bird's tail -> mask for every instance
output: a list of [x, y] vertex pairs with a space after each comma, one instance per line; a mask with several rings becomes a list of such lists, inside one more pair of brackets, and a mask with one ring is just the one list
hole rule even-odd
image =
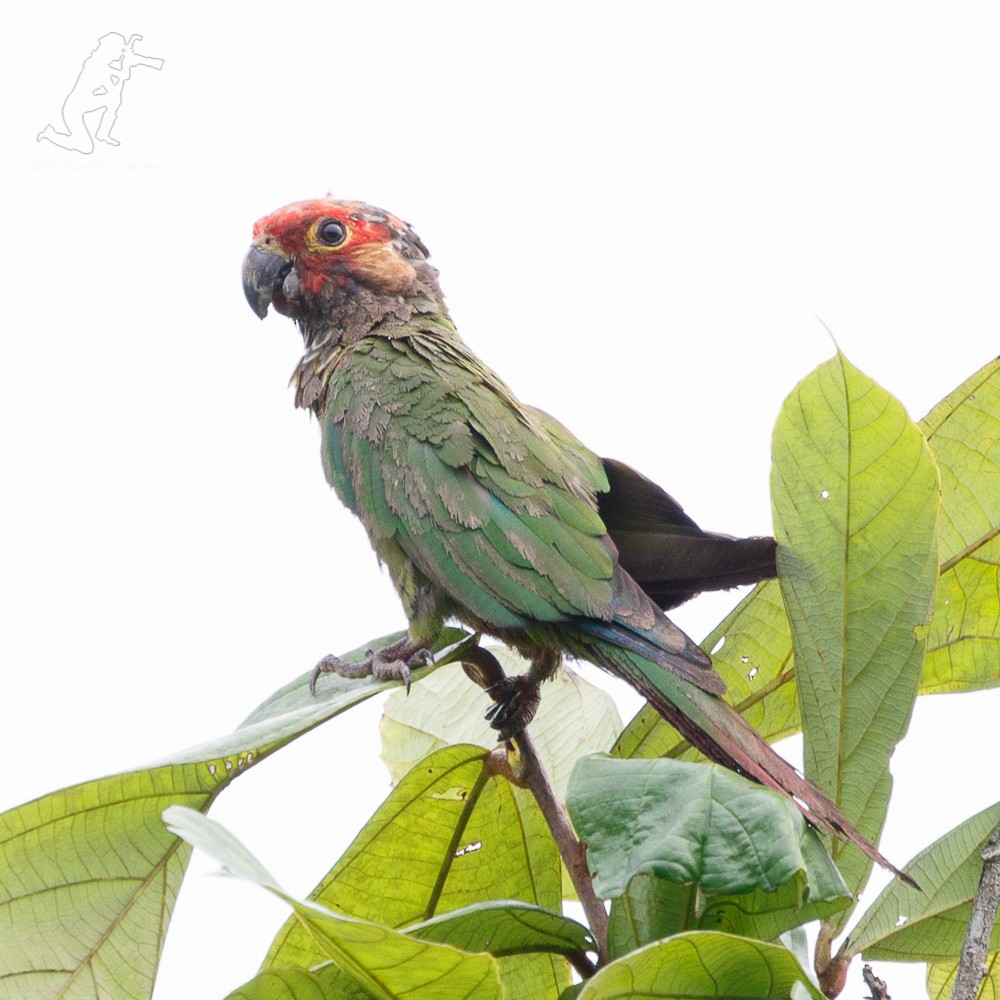
[[654, 602], [665, 611], [673, 608], [701, 592], [726, 589], [758, 582], [775, 576], [775, 540], [769, 537], [736, 538], [709, 532], [685, 535], [677, 534], [667, 538], [655, 532], [643, 531], [621, 531], [615, 536], [621, 566], [635, 579]]
[[912, 885], [916, 883], [892, 864], [847, 819], [822, 791], [782, 758], [727, 702], [635, 651], [591, 634], [579, 636], [574, 653], [599, 664], [610, 672], [623, 678], [636, 688], [687, 741], [711, 760], [789, 796], [808, 820], [823, 831], [855, 844], [865, 855]]
[[776, 576], [776, 543], [771, 537], [736, 538], [703, 530], [683, 510], [680, 504], [653, 482], [621, 462], [605, 458], [602, 462], [610, 489], [598, 496], [599, 512], [618, 553], [618, 563], [627, 573], [662, 610], [669, 610], [701, 592], [754, 583]]

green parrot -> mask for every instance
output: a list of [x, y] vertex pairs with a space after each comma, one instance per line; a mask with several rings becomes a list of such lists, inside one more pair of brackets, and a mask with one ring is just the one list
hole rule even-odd
[[322, 672], [408, 680], [449, 618], [502, 639], [532, 663], [528, 674], [506, 680], [489, 717], [502, 736], [510, 737], [527, 725], [538, 704], [539, 684], [557, 671], [564, 653], [588, 660], [631, 683], [691, 743], [711, 759], [791, 796], [816, 826], [853, 841], [880, 864], [892, 867], [819, 790], [795, 771], [721, 697], [725, 687], [706, 654], [663, 613], [701, 591], [755, 582], [776, 575], [773, 538], [736, 539], [702, 531], [663, 489], [622, 463], [597, 457], [550, 415], [524, 404], [463, 342], [449, 316], [427, 249], [406, 222], [364, 203], [326, 198], [293, 203], [257, 221], [243, 268], [244, 293], [262, 320], [270, 307], [298, 322], [306, 350], [293, 375], [296, 405], [313, 411], [321, 424], [323, 470], [342, 502], [360, 518], [380, 561], [387, 567], [409, 620], [408, 636], [353, 666], [328, 655], [315, 667], [311, 687]]

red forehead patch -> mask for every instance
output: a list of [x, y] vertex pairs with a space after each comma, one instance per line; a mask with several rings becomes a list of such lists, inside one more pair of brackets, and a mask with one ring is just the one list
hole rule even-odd
[[360, 202], [325, 199], [310, 199], [290, 204], [262, 218], [255, 223], [253, 233], [255, 239], [265, 234], [275, 237], [286, 251], [293, 254], [301, 252], [305, 247], [305, 237], [311, 226], [321, 218], [337, 218], [352, 232], [351, 244], [355, 246], [375, 242], [389, 242], [393, 237], [393, 229], [406, 230], [406, 224], [390, 214]]

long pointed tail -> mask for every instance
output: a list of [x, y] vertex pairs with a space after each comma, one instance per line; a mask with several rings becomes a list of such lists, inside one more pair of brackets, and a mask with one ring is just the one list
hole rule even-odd
[[824, 831], [856, 845], [864, 854], [908, 883], [917, 886], [912, 878], [899, 870], [860, 833], [818, 787], [804, 777], [777, 753], [727, 702], [635, 652], [589, 635], [575, 643], [583, 656], [628, 681], [696, 748], [710, 759], [790, 797], [809, 821]]

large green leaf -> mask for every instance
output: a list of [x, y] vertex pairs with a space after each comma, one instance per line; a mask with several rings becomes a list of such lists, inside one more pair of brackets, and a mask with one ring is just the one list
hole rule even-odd
[[[727, 685], [726, 699], [768, 740], [778, 740], [800, 729], [789, 626], [778, 582], [772, 580], [758, 585], [710, 634], [701, 645], [712, 655], [714, 667]], [[612, 750], [616, 756], [643, 758], [666, 756], [694, 759], [697, 755], [652, 706], [646, 705], [625, 728]]]
[[[390, 794], [337, 863], [308, 897], [332, 910], [400, 928], [488, 900], [516, 899], [555, 911], [561, 906], [560, 865], [557, 850], [532, 796], [493, 775], [488, 752], [479, 747], [465, 745], [441, 748], [413, 767]], [[570, 981], [565, 962], [548, 954], [503, 959], [502, 970], [508, 997], [555, 996]], [[265, 967], [310, 967], [323, 959], [307, 928], [293, 918], [278, 932], [265, 961]]]
[[824, 1000], [792, 953], [783, 947], [711, 931], [694, 931], [675, 936], [631, 953], [606, 966], [588, 981], [579, 993], [578, 1000], [623, 1000], [641, 997], [657, 1000], [719, 1000], [723, 998], [785, 998]]
[[[901, 404], [838, 354], [801, 382], [784, 403], [772, 438], [772, 491], [780, 584], [791, 623], [804, 736], [805, 770], [868, 839], [877, 842], [885, 817], [892, 783], [888, 765], [894, 748], [906, 731], [917, 691], [924, 649], [918, 633], [928, 621], [938, 568], [936, 528], [940, 495], [936, 467], [923, 435], [907, 416]], [[867, 879], [873, 862], [847, 842], [836, 842], [832, 853], [850, 889], [858, 891]]]
[[941, 576], [929, 632], [921, 688], [930, 692], [973, 690], [1000, 684], [1000, 360], [993, 360], [937, 405], [921, 423], [940, 467], [942, 492], [941, 545]]
[[[823, 919], [851, 904], [838, 874], [833, 884], [812, 887], [805, 899], [800, 880], [792, 879], [772, 893], [759, 890], [740, 896], [721, 896], [703, 892], [698, 885], [680, 885], [667, 882], [650, 874], [641, 874], [631, 878], [626, 893], [612, 901], [608, 931], [608, 953], [611, 958], [616, 958], [656, 940], [691, 929], [710, 929], [762, 940], [774, 941], [785, 932], [817, 919]], [[817, 839], [810, 842], [817, 852], [824, 850]], [[819, 873], [825, 869], [820, 863]]]
[[[913, 961], [948, 961], [959, 955], [982, 870], [982, 848], [1000, 819], [999, 802], [970, 818], [919, 853], [906, 867], [921, 886], [922, 892], [895, 879], [878, 897], [850, 934], [845, 951], [850, 955], [863, 954], [866, 959]], [[1000, 949], [1000, 927], [1000, 923], [993, 930], [991, 950]]]
[[[395, 691], [387, 698], [381, 726], [383, 756], [395, 783], [416, 762], [440, 746], [463, 742], [491, 748], [497, 745], [497, 734], [483, 716], [490, 703], [483, 690], [471, 682], [458, 664], [441, 669], [412, 690], [409, 697]], [[543, 766], [562, 800], [574, 761], [588, 752], [608, 750], [621, 728], [621, 718], [612, 698], [569, 668], [557, 672], [544, 686], [538, 711], [529, 729]], [[510, 676], [527, 671], [529, 664], [508, 649], [490, 646], [490, 650]]]
[[[396, 682], [336, 680], [315, 700], [308, 693], [305, 674], [255, 712], [238, 730], [146, 768], [92, 781], [47, 795], [0, 815], [0, 998], [51, 997], [135, 1000], [150, 996], [166, 929], [190, 852], [186, 845], [168, 833], [159, 818], [164, 808], [175, 803], [204, 811], [233, 779], [301, 734]], [[464, 632], [448, 629], [439, 648], [439, 663], [465, 648]], [[346, 656], [355, 660], [364, 655], [363, 647]]]
[[567, 806], [577, 833], [586, 844], [596, 893], [603, 898], [620, 897], [634, 876], [648, 872], [676, 884], [696, 884], [704, 893], [742, 895], [761, 889], [771, 893], [791, 880], [799, 881], [799, 902], [816, 892], [830, 899], [847, 893], [826, 853], [794, 804], [784, 795], [762, 787], [716, 765], [669, 760], [621, 760], [603, 754], [581, 759], [573, 771]]
[[449, 945], [420, 940], [377, 923], [338, 915], [315, 904], [297, 900], [287, 894], [267, 871], [226, 828], [196, 811], [174, 805], [166, 810], [163, 817], [173, 833], [214, 856], [229, 873], [257, 884], [288, 902], [325, 960], [333, 963], [371, 996], [387, 1000], [501, 1000], [504, 996], [495, 960], [485, 954], [466, 953]]
[[804, 876], [791, 879], [772, 891], [759, 888], [745, 895], [706, 895], [702, 901], [698, 928], [722, 931], [763, 940], [774, 940], [787, 931], [815, 920], [827, 918], [851, 905], [852, 899], [818, 836], [811, 830], [809, 835], [802, 839], [802, 851], [806, 866]]

